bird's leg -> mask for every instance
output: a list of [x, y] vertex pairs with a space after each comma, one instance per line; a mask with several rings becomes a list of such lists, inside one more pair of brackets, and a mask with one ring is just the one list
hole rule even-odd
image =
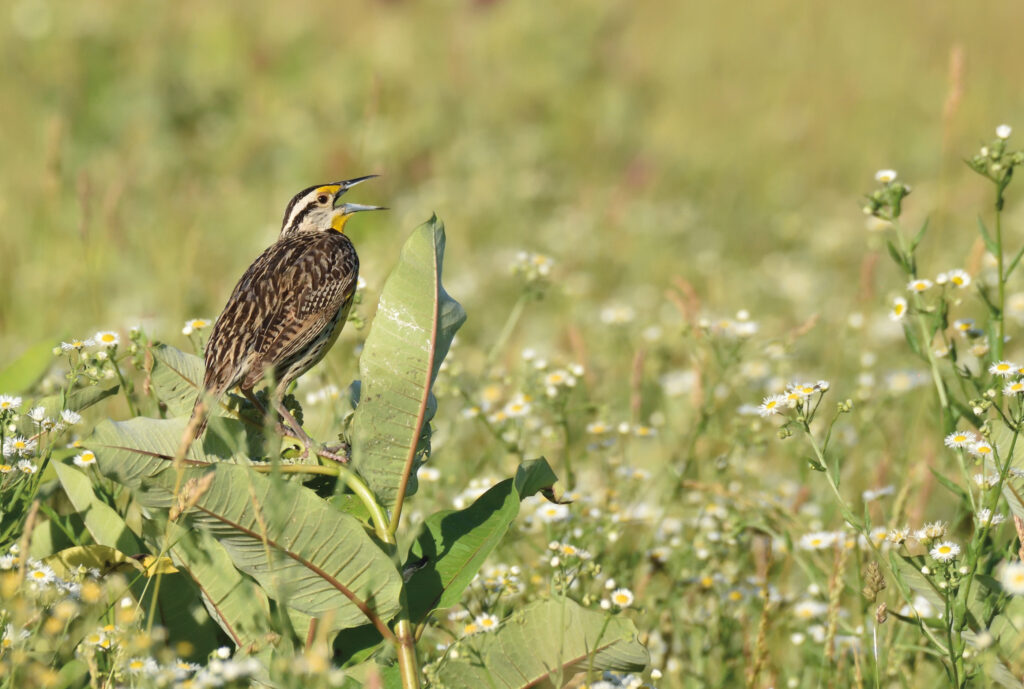
[[258, 411], [261, 415], [265, 424], [269, 421], [273, 422], [275, 426], [275, 431], [279, 434], [286, 434], [292, 431], [280, 423], [270, 413], [251, 390], [241, 389], [243, 394]]
[[293, 435], [301, 440], [305, 445], [303, 456], [307, 455], [310, 448], [314, 448], [314, 451], [321, 456], [340, 463], [348, 463], [349, 459], [347, 456], [338, 454], [321, 446], [307, 434], [301, 426], [285, 406], [282, 399], [275, 399], [275, 406], [284, 421], [290, 428]]

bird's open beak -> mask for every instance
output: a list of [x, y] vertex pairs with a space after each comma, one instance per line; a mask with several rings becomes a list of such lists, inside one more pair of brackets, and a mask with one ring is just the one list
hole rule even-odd
[[363, 211], [388, 210], [387, 207], [368, 205], [349, 203], [345, 203], [335, 207], [337, 210], [341, 210], [343, 215], [348, 215], [354, 213]]
[[350, 180], [340, 181], [335, 183], [338, 187], [338, 191], [336, 191], [334, 197], [335, 207], [338, 207], [338, 201], [350, 188], [367, 180], [378, 177], [379, 176], [374, 174], [355, 178]]

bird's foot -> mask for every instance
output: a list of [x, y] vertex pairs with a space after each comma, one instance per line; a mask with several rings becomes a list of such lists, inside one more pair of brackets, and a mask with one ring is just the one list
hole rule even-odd
[[346, 464], [350, 463], [349, 448], [347, 444], [341, 444], [332, 446], [322, 445], [318, 453], [320, 456], [342, 464]]

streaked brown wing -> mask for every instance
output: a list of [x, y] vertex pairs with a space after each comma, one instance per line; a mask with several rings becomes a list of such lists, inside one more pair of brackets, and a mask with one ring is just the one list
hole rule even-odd
[[216, 322], [205, 350], [205, 364], [204, 388], [218, 395], [239, 382], [246, 372], [248, 361], [260, 331], [259, 326], [275, 309], [273, 272], [280, 266], [280, 254], [275, 243], [266, 249], [249, 267], [238, 282]]
[[273, 314], [265, 319], [253, 345], [253, 361], [244, 385], [256, 384], [266, 371], [298, 355], [329, 326], [345, 303], [350, 300], [355, 290], [358, 268], [355, 252], [347, 238], [334, 232], [296, 234], [279, 243], [285, 245], [286, 259], [273, 277], [277, 296]]

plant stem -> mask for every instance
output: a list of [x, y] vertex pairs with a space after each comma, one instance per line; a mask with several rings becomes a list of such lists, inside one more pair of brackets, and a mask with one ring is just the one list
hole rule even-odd
[[518, 322], [522, 314], [529, 296], [527, 292], [523, 292], [519, 297], [513, 307], [494, 344], [488, 353], [486, 360], [488, 367], [492, 364], [497, 355], [504, 347], [511, 334]]
[[[338, 465], [330, 467], [320, 467], [324, 469], [334, 469], [337, 475], [345, 484], [360, 500], [369, 512], [377, 537], [386, 543], [395, 544], [394, 535], [390, 532], [388, 519], [384, 509], [377, 501], [372, 492], [360, 477], [343, 465]], [[308, 470], [313, 467], [303, 467]], [[286, 467], [278, 467], [282, 470]]]
[[400, 675], [403, 689], [417, 689], [420, 685], [418, 664], [415, 647], [415, 637], [411, 623], [408, 617], [408, 607], [403, 603], [403, 609], [398, 620], [395, 625], [395, 634], [397, 638], [396, 646]]
[[575, 475], [573, 470], [571, 454], [571, 431], [567, 416], [563, 409], [562, 411], [560, 424], [562, 428], [564, 436], [563, 459], [563, 463], [566, 473], [566, 485], [571, 487], [576, 485], [575, 480]]
[[[965, 611], [964, 618], [956, 621], [958, 625], [958, 631], [963, 630], [967, 624], [966, 608], [970, 600], [970, 593], [978, 568], [978, 564], [982, 554], [982, 547], [991, 527], [991, 520], [986, 524], [982, 525], [976, 537], [977, 548], [970, 548], [966, 582], [961, 589], [958, 601]], [[1020, 432], [1019, 428], [1014, 431], [1004, 465], [1000, 468], [997, 455], [994, 464], [1001, 477], [998, 484], [988, 491], [989, 495], [987, 501], [983, 492], [982, 499], [992, 515], [996, 514], [996, 510], [1002, 493], [1002, 488], [1009, 471]]]
[[136, 406], [127, 381], [124, 376], [117, 361], [113, 358], [111, 358], [111, 363], [115, 371], [132, 417], [136, 417], [139, 416], [139, 412]]
[[[420, 688], [418, 661], [416, 656], [415, 635], [409, 616], [409, 611], [404, 588], [401, 595], [401, 610], [394, 627], [394, 638], [401, 680], [403, 689], [416, 689]], [[374, 495], [361, 478], [344, 466], [339, 465], [335, 467], [320, 467], [324, 469], [332, 469], [346, 485], [363, 503], [369, 512], [374, 525], [375, 534], [386, 544], [394, 546], [397, 542], [384, 509], [377, 501]], [[307, 470], [313, 467], [295, 467]], [[328, 473], [326, 472], [309, 472], [313, 473]]]
[[1004, 317], [1005, 299], [1005, 283], [1006, 279], [1005, 272], [1001, 217], [1002, 215], [1003, 199], [1001, 186], [997, 185], [996, 190], [995, 214], [996, 254], [998, 277], [997, 318], [997, 340], [993, 345], [993, 351], [994, 357], [997, 361], [1003, 359], [1003, 350], [1005, 338], [1005, 321]]
[[802, 426], [804, 431], [820, 465], [824, 467], [824, 473], [831, 488], [838, 502], [841, 511], [845, 520], [859, 532], [863, 531], [863, 525], [855, 517], [840, 492], [836, 480], [833, 476], [823, 452], [812, 433], [808, 421], [803, 421]]
[[[955, 428], [956, 421], [952, 414], [945, 385], [940, 372], [937, 359], [931, 345], [932, 339], [925, 321], [925, 316], [921, 309], [920, 300], [918, 293], [912, 292], [910, 296], [916, 313], [916, 320], [921, 338], [921, 346], [929, 363], [930, 371], [940, 402], [940, 418], [946, 433], [952, 432]], [[910, 259], [903, 235], [902, 229], [894, 218], [893, 225], [902, 253]], [[1002, 274], [1001, 247], [1000, 249], [1000, 277]], [[909, 276], [916, 279], [916, 271]], [[1002, 278], [1000, 278], [1000, 286], [1002, 289]]]

